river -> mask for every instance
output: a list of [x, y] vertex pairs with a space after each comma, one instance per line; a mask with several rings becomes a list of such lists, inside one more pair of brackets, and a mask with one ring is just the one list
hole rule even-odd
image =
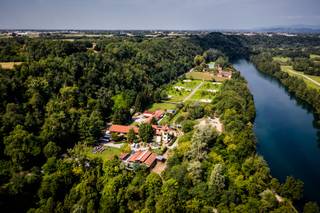
[[258, 142], [257, 150], [264, 158], [268, 162], [272, 175], [277, 178], [283, 183], [288, 175], [301, 179], [304, 183], [304, 198], [307, 200], [317, 201], [320, 205], [320, 148], [317, 142], [317, 130], [313, 125], [314, 117], [310, 109], [308, 109], [286, 91], [286, 89], [276, 80], [258, 71], [253, 64], [245, 60], [239, 60], [233, 65], [245, 78], [248, 82], [250, 90], [253, 95], [257, 114], [255, 120], [254, 129]]

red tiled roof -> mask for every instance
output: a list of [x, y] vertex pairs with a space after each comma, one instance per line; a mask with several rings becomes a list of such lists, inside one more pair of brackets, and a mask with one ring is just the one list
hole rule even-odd
[[142, 151], [138, 150], [140, 151], [135, 152], [134, 154], [129, 157], [128, 161], [130, 162], [134, 162], [139, 158], [142, 153]]
[[144, 163], [149, 167], [153, 164], [156, 160], [157, 155], [154, 153], [152, 153], [146, 160]]
[[110, 132], [124, 133], [128, 133], [130, 129], [133, 129], [136, 134], [138, 133], [139, 129], [138, 127], [132, 126], [116, 125], [112, 125], [109, 129]]
[[154, 113], [153, 112], [145, 111], [144, 110], [143, 115], [149, 117], [147, 116], [152, 116]]
[[141, 162], [145, 162], [147, 159], [152, 153], [153, 152], [147, 151], [143, 153], [138, 160]]
[[127, 157], [128, 157], [129, 153], [121, 153], [120, 155], [120, 159], [123, 160]]
[[162, 116], [164, 112], [161, 110], [156, 110], [154, 113], [154, 117], [157, 119], [161, 118], [161, 116]]

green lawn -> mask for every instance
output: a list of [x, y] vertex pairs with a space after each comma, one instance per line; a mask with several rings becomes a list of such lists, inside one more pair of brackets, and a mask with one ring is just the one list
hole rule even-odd
[[281, 66], [281, 70], [285, 72], [289, 73], [289, 75], [296, 76], [303, 79], [306, 84], [310, 87], [312, 88], [319, 89], [320, 87], [318, 85], [311, 81], [305, 78], [298, 74], [303, 74], [303, 75], [308, 77], [318, 82], [319, 84], [320, 82], [320, 76], [317, 76], [307, 75], [302, 72], [300, 72], [293, 70], [292, 66]]
[[214, 91], [214, 89], [219, 90], [221, 88], [221, 84], [218, 84], [214, 82], [205, 82], [201, 87], [200, 89], [203, 90], [213, 89]]
[[107, 147], [102, 153], [98, 153], [94, 154], [93, 151], [92, 153], [93, 147], [86, 147], [84, 151], [85, 155], [90, 158], [94, 158], [96, 157], [100, 158], [104, 161], [110, 160], [114, 158], [114, 156], [119, 156], [121, 152], [120, 149], [115, 148], [111, 147]]
[[147, 110], [153, 112], [157, 110], [172, 110], [176, 109], [176, 105], [175, 104], [163, 102], [164, 103], [156, 103], [152, 104], [150, 108]]
[[221, 86], [221, 84], [215, 84], [212, 82], [205, 82], [197, 92], [192, 96], [190, 100], [194, 101], [198, 101], [202, 99], [213, 99], [215, 97], [215, 93], [212, 91], [209, 90], [217, 90], [217, 93], [220, 90]]
[[191, 80], [191, 82], [184, 82], [183, 80], [181, 81], [180, 81], [173, 85], [175, 86], [179, 86], [184, 87], [188, 89], [193, 89], [202, 82], [200, 81], [202, 80]]
[[215, 93], [209, 92], [205, 90], [201, 90], [199, 89], [191, 98], [190, 100], [194, 101], [198, 101], [202, 99], [210, 99], [210, 100], [214, 98], [215, 97]]
[[212, 74], [208, 72], [188, 72], [186, 75], [186, 77], [190, 79], [201, 80], [205, 80], [210, 81], [214, 80], [214, 78]]
[[310, 54], [310, 59], [313, 59], [320, 60], [320, 55], [312, 54]]
[[19, 65], [23, 63], [21, 62], [0, 62], [0, 66], [4, 69], [13, 69], [15, 65]]
[[277, 56], [273, 57], [273, 60], [278, 62], [282, 64], [289, 62], [291, 59], [288, 57]]

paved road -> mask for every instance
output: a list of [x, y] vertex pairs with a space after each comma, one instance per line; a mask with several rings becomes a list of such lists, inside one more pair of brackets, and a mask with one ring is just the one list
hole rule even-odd
[[296, 75], [298, 75], [309, 80], [310, 81], [320, 87], [320, 83], [303, 74], [290, 70], [287, 71], [290, 72]]
[[186, 98], [182, 101], [185, 102], [191, 98], [195, 93], [203, 84], [205, 82], [202, 82], [195, 88], [194, 89], [187, 97], [184, 97]]

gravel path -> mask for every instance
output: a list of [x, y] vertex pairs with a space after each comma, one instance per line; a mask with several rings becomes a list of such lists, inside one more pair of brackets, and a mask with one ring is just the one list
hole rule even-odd
[[205, 82], [202, 82], [195, 88], [194, 89], [187, 97], [184, 97], [186, 98], [182, 101], [185, 102], [191, 98], [195, 93], [203, 84]]

